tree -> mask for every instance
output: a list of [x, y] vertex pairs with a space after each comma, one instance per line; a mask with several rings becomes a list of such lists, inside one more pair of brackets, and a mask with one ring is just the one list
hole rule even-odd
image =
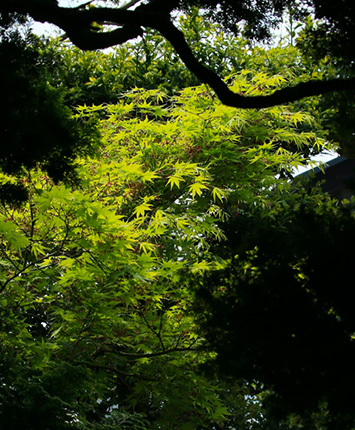
[[268, 414], [279, 419], [285, 419], [291, 412], [301, 428], [353, 428], [354, 422], [352, 390], [355, 374], [352, 365], [355, 353], [353, 344], [354, 324], [353, 309], [354, 291], [349, 284], [349, 268], [351, 263], [355, 232], [354, 201], [339, 203], [314, 191], [310, 193], [300, 188], [293, 193], [275, 200], [264, 208], [256, 204], [244, 208], [223, 226], [227, 241], [215, 245], [214, 251], [228, 262], [222, 270], [206, 273], [200, 280], [195, 278], [193, 282], [198, 285], [195, 303], [202, 336], [206, 338], [210, 349], [216, 352], [213, 366], [217, 365], [221, 373], [233, 378], [260, 382], [270, 393], [264, 403]]
[[[7, 429], [41, 429], [110, 428], [126, 419], [137, 428], [191, 428], [218, 428], [227, 422], [229, 410], [215, 378], [208, 378], [198, 373], [199, 366], [209, 359], [210, 351], [200, 349], [202, 342], [192, 316], [186, 311], [192, 301], [192, 294], [186, 282], [186, 273], [198, 273], [218, 267], [222, 263], [210, 250], [211, 241], [224, 237], [218, 221], [239, 210], [243, 202], [268, 202], [271, 187], [280, 190], [289, 188], [288, 181], [274, 177], [302, 163], [308, 152], [298, 154], [294, 149], [329, 147], [317, 118], [294, 107], [276, 107], [263, 111], [239, 111], [221, 104], [204, 86], [187, 88], [170, 98], [161, 90], [131, 90], [114, 105], [79, 106], [75, 117], [85, 122], [93, 117], [100, 121], [101, 146], [95, 157], [77, 159], [79, 186], [56, 184], [40, 169], [33, 169], [20, 178], [29, 186], [29, 201], [21, 207], [9, 203], [1, 206], [0, 316], [1, 330], [0, 357], [1, 368], [0, 420]], [[250, 84], [249, 71], [231, 78], [230, 86], [256, 95], [282, 78], [260, 73]], [[241, 418], [247, 429], [249, 413], [247, 409]]]
[[[297, 45], [305, 59], [315, 67], [320, 67], [326, 62], [328, 66], [337, 70], [337, 74], [344, 77], [349, 76], [353, 73], [354, 67], [354, 63], [351, 56], [349, 41], [352, 38], [347, 29], [333, 33], [328, 31], [328, 27], [324, 23], [316, 25], [311, 19], [307, 19], [304, 28], [297, 41]], [[325, 122], [325, 126], [330, 130], [330, 136], [338, 141], [344, 154], [351, 158], [354, 156], [353, 143], [353, 125], [355, 116], [354, 109], [353, 96], [348, 97], [344, 97], [339, 93], [332, 93], [322, 98], [320, 105], [322, 111], [326, 110], [329, 112], [334, 109], [333, 113], [329, 115]]]
[[89, 123], [80, 123], [72, 118], [72, 112], [64, 103], [63, 98], [64, 94], [60, 87], [55, 87], [49, 84], [49, 68], [42, 63], [43, 57], [39, 51], [40, 43], [33, 35], [22, 37], [18, 31], [7, 31], [2, 34], [0, 42], [0, 59], [2, 66], [0, 72], [0, 86], [4, 108], [0, 118], [0, 137], [1, 141], [0, 156], [0, 167], [3, 175], [0, 187], [0, 200], [22, 201], [26, 198], [27, 190], [23, 183], [19, 182], [18, 178], [24, 170], [30, 170], [40, 163], [42, 167], [55, 181], [75, 179], [75, 160], [77, 156], [93, 152], [98, 139], [96, 129]]
[[[332, 91], [347, 91], [354, 93], [355, 79], [352, 74], [327, 80], [310, 80], [279, 89], [271, 94], [252, 96], [247, 96], [231, 91], [227, 84], [215, 72], [199, 62], [186, 42], [184, 35], [173, 23], [171, 16], [173, 11], [181, 11], [192, 5], [207, 8], [208, 15], [235, 31], [238, 23], [247, 22], [246, 34], [261, 39], [270, 34], [270, 29], [279, 22], [285, 9], [293, 8], [307, 14], [310, 6], [318, 19], [325, 19], [327, 30], [333, 39], [341, 42], [342, 50], [350, 55], [354, 38], [355, 18], [353, 2], [349, 0], [342, 0], [342, 7], [335, 7], [332, 1], [306, 1], [278, 0], [267, 2], [261, 0], [254, 2], [246, 1], [219, 1], [213, 0], [195, 1], [179, 1], [151, 0], [137, 6], [138, 1], [132, 1], [120, 7], [113, 1], [111, 7], [90, 7], [86, 4], [81, 7], [70, 8], [60, 7], [55, 0], [7, 0], [2, 2], [0, 12], [4, 15], [14, 13], [27, 14], [37, 21], [53, 23], [64, 30], [74, 44], [83, 49], [100, 49], [126, 42], [143, 34], [143, 28], [155, 29], [170, 42], [186, 66], [203, 82], [207, 84], [214, 90], [221, 101], [228, 106], [243, 108], [261, 108], [294, 101], [299, 99]], [[115, 26], [113, 30], [99, 31], [92, 23]], [[133, 6], [137, 7], [133, 10], [129, 10]], [[315, 33], [318, 37], [320, 33]]]

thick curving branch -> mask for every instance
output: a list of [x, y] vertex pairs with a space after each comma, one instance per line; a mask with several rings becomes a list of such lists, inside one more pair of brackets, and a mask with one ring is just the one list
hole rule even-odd
[[269, 95], [251, 96], [244, 96], [233, 92], [218, 75], [200, 63], [193, 54], [184, 37], [183, 33], [179, 30], [170, 22], [169, 23], [163, 22], [157, 29], [173, 46], [188, 69], [198, 77], [203, 82], [209, 85], [215, 92], [222, 103], [228, 106], [239, 108], [266, 108], [299, 100], [305, 97], [315, 96], [336, 91], [355, 91], [355, 78], [347, 79], [317, 80], [312, 80], [278, 90]]
[[[171, 8], [161, 8], [161, 0], [156, 0], [138, 7], [132, 11], [125, 8], [94, 8], [86, 10], [75, 8], [67, 8], [59, 7], [55, 1], [47, 0], [2, 0], [0, 7], [0, 12], [17, 12], [30, 15], [36, 21], [53, 23], [64, 30], [71, 41], [80, 48], [86, 50], [102, 49], [117, 45], [142, 35], [144, 28], [151, 28], [156, 30], [170, 42], [188, 69], [204, 83], [209, 85], [223, 104], [237, 108], [265, 108], [296, 101], [306, 97], [315, 96], [336, 91], [355, 91], [355, 78], [345, 79], [319, 80], [312, 80], [278, 90], [269, 95], [251, 96], [246, 96], [232, 92], [222, 79], [215, 73], [199, 62], [188, 45], [182, 32], [171, 22], [169, 13], [176, 2], [170, 1]], [[116, 24], [118, 28], [108, 32], [97, 33], [92, 30], [92, 22], [107, 22]]]

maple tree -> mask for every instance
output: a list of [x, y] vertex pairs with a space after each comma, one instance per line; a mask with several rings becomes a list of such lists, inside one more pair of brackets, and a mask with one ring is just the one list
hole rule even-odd
[[[239, 111], [221, 104], [204, 86], [186, 88], [170, 99], [163, 90], [131, 90], [115, 104], [77, 107], [76, 117], [85, 120], [95, 116], [101, 125], [101, 147], [94, 158], [77, 160], [77, 174], [81, 181], [77, 187], [54, 183], [42, 170], [32, 170], [22, 177], [29, 190], [29, 200], [22, 206], [3, 204], [1, 210], [1, 371], [2, 385], [0, 415], [7, 428], [97, 428], [117, 422], [127, 416], [128, 422], [138, 428], [171, 428], [172, 423], [185, 428], [212, 428], [228, 420], [228, 409], [221, 399], [217, 382], [200, 374], [197, 369], [211, 354], [204, 350], [193, 317], [187, 310], [193, 298], [184, 273], [201, 273], [219, 266], [222, 262], [209, 250], [211, 240], [222, 239], [224, 234], [218, 222], [237, 210], [242, 202], [268, 202], [271, 187], [280, 191], [289, 187], [287, 180], [275, 179], [276, 172], [285, 172], [304, 162], [303, 148], [312, 147], [317, 149], [329, 147], [321, 127], [311, 114], [282, 106], [265, 111]], [[233, 77], [232, 86], [259, 93], [265, 87], [277, 84], [277, 78], [260, 73], [250, 86], [248, 71]], [[298, 147], [299, 152], [287, 150], [285, 146]]]

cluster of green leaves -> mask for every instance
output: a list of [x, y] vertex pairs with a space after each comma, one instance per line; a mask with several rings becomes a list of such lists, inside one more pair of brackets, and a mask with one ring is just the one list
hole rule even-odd
[[253, 2], [247, 1], [240, 2], [232, 0], [180, 0], [180, 4], [186, 8], [193, 7], [198, 7], [202, 9], [202, 13], [213, 22], [218, 22], [225, 28], [236, 34], [242, 31], [249, 39], [258, 40], [266, 40], [271, 38], [273, 29], [281, 24], [284, 12], [288, 8], [295, 7], [298, 18], [304, 15], [305, 11], [302, 2], [296, 2], [293, 0], [281, 0], [265, 2], [261, 0], [257, 0]]
[[[1, 208], [0, 285], [1, 323], [0, 374], [2, 388], [0, 396], [0, 420], [7, 429], [38, 429], [111, 428], [126, 419], [137, 428], [217, 428], [228, 422], [230, 411], [216, 380], [199, 374], [197, 370], [211, 355], [203, 348], [193, 317], [186, 310], [191, 307], [192, 295], [186, 280], [186, 273], [201, 273], [220, 266], [224, 262], [210, 250], [210, 244], [225, 237], [219, 222], [236, 213], [247, 203], [268, 204], [272, 190], [287, 189], [289, 184], [281, 178], [305, 161], [311, 148], [317, 150], [330, 147], [315, 115], [284, 106], [258, 111], [239, 111], [220, 104], [204, 86], [187, 88], [171, 98], [162, 91], [133, 89], [120, 98], [116, 104], [77, 107], [75, 119], [82, 122], [99, 121], [102, 140], [95, 157], [76, 160], [80, 186], [56, 185], [43, 171], [34, 169], [22, 178], [29, 190], [29, 201], [22, 206], [3, 204]], [[248, 71], [230, 77], [231, 85], [238, 91], [256, 94], [277, 87], [289, 78], [287, 69], [284, 76], [261, 72], [253, 77]], [[242, 419], [247, 428], [250, 414], [246, 407]], [[239, 400], [245, 406], [245, 396], [241, 394]]]

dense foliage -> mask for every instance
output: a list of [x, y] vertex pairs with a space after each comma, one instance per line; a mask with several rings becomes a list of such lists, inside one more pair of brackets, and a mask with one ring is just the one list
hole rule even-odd
[[[56, 40], [48, 43], [36, 39], [2, 38], [1, 48], [9, 65], [7, 78], [13, 91], [8, 97], [13, 108], [7, 112], [1, 130], [11, 143], [6, 148], [13, 156], [3, 155], [1, 181], [4, 185], [0, 214], [0, 425], [9, 430], [205, 429], [333, 428], [353, 428], [352, 399], [345, 383], [351, 380], [353, 317], [348, 305], [353, 297], [344, 280], [338, 293], [331, 287], [348, 273], [354, 225], [351, 205], [337, 205], [326, 197], [295, 188], [290, 181], [295, 168], [310, 161], [310, 155], [336, 147], [329, 139], [338, 110], [314, 98], [266, 109], [240, 110], [225, 106], [184, 67], [172, 47], [153, 30], [141, 42], [106, 53], [81, 51]], [[200, 61], [224, 75], [229, 89], [243, 96], [256, 97], [303, 82], [310, 73], [315, 78], [335, 78], [339, 70], [334, 61], [306, 59], [292, 46], [263, 50], [210, 24], [194, 13], [190, 20], [182, 18], [179, 23]], [[29, 198], [20, 205], [10, 190], [19, 183]], [[333, 251], [347, 241], [349, 254]], [[67, 178], [75, 165], [75, 181], [61, 181]], [[337, 270], [327, 272], [330, 257]], [[341, 384], [334, 373], [341, 366]]]
[[[273, 415], [284, 417], [291, 413], [300, 414], [299, 425], [310, 426], [309, 417], [317, 411], [327, 417], [329, 428], [354, 428], [352, 385], [355, 376], [353, 365], [355, 351], [353, 342], [354, 322], [352, 303], [354, 299], [353, 289], [349, 287], [349, 270], [351, 266], [353, 245], [355, 237], [354, 202], [341, 204], [326, 196], [320, 198], [319, 194], [295, 188], [295, 192], [268, 205], [266, 210], [258, 205], [244, 207], [237, 216], [232, 217], [224, 224], [227, 241], [215, 245], [214, 252], [225, 259], [226, 265], [223, 269], [207, 273], [194, 281], [197, 290], [195, 304], [203, 334], [206, 338], [210, 349], [219, 353], [214, 360], [212, 370], [217, 365], [223, 374], [251, 382], [259, 381], [265, 384], [265, 388], [272, 390], [274, 394], [266, 400]], [[318, 417], [318, 426], [324, 425]]]
[[[29, 202], [20, 207], [4, 204], [1, 210], [1, 374], [2, 386], [0, 407], [1, 421], [7, 429], [28, 428], [106, 428], [108, 413], [112, 423], [126, 416], [140, 428], [210, 428], [228, 421], [228, 409], [215, 379], [202, 376], [196, 371], [211, 353], [200, 349], [201, 341], [192, 317], [185, 311], [193, 299], [184, 273], [201, 273], [222, 264], [210, 250], [210, 242], [225, 237], [218, 221], [237, 211], [242, 202], [267, 202], [272, 189], [288, 187], [287, 182], [275, 179], [275, 174], [289, 171], [303, 161], [304, 156], [285, 148], [327, 147], [321, 128], [312, 115], [289, 108], [276, 107], [266, 111], [238, 111], [221, 105], [205, 87], [190, 87], [170, 99], [160, 90], [131, 90], [117, 104], [78, 108], [76, 116], [82, 120], [98, 116], [102, 135], [102, 145], [95, 158], [78, 160], [81, 186], [74, 188], [52, 182], [44, 172], [33, 170], [23, 177], [30, 191]], [[262, 91], [264, 87], [276, 85], [279, 78], [262, 74], [250, 85], [248, 71], [234, 77], [232, 85], [244, 91]], [[240, 420], [247, 426], [249, 410], [243, 405]]]

